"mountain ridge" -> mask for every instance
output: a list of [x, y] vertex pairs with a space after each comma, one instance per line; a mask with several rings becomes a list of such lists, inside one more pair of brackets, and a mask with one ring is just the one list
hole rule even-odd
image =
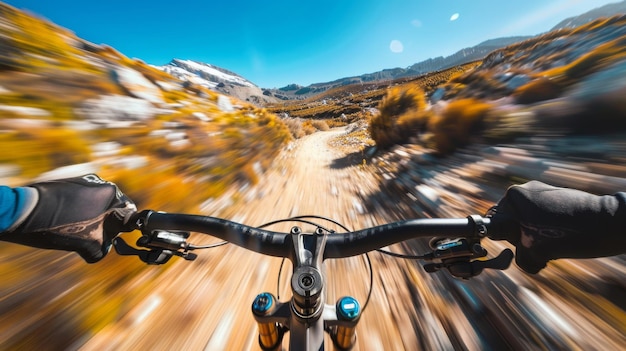
[[609, 4], [596, 8], [579, 15], [567, 18], [556, 25], [549, 30], [552, 31], [567, 28], [577, 27], [592, 21], [595, 19], [602, 17], [610, 17], [616, 14], [621, 13], [626, 13], [626, 0], [622, 0], [624, 1]]
[[[491, 39], [481, 43], [475, 46], [462, 49], [451, 55], [445, 57], [441, 56], [425, 60], [404, 68], [397, 67], [360, 75], [341, 78], [328, 82], [324, 82], [314, 83], [308, 86], [301, 86], [295, 83], [276, 89], [264, 89], [281, 100], [302, 99], [318, 94], [333, 88], [353, 84], [365, 83], [379, 81], [416, 77], [424, 74], [449, 68], [481, 59], [494, 50], [531, 38], [530, 36], [519, 36], [515, 37], [506, 37]], [[294, 87], [299, 87], [299, 89], [294, 89]]]

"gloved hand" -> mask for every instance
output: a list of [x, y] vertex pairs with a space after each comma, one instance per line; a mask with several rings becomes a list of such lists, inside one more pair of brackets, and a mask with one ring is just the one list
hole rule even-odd
[[136, 212], [136, 205], [119, 190], [115, 184], [103, 180], [93, 173], [80, 177], [36, 183], [24, 188], [29, 195], [32, 209], [22, 217], [21, 222], [14, 225], [14, 229], [7, 233], [0, 234], [0, 240], [41, 248], [75, 251], [88, 263], [94, 263], [102, 259], [110, 250], [111, 240], [123, 230], [123, 226], [132, 213]]
[[561, 258], [593, 258], [610, 256], [626, 253], [626, 193], [618, 193], [614, 195], [599, 196], [577, 190], [551, 186], [537, 181], [532, 181], [527, 183], [510, 187], [500, 201], [488, 213], [495, 225], [497, 222], [501, 232], [487, 233], [490, 238], [496, 240], [506, 240], [516, 246], [516, 264], [527, 272], [534, 274], [544, 268], [549, 260]]

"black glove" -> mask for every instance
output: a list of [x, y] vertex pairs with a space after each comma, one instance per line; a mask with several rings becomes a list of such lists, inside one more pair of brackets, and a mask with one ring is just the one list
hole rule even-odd
[[487, 234], [490, 238], [496, 240], [506, 240], [516, 246], [516, 264], [530, 274], [537, 273], [544, 268], [549, 260], [561, 258], [593, 258], [610, 256], [626, 253], [626, 193], [618, 193], [612, 196], [598, 196], [577, 190], [555, 187], [536, 181], [532, 181], [521, 185], [510, 187], [500, 201], [488, 213], [494, 223], [500, 225], [499, 232]]
[[109, 252], [111, 245], [111, 240], [122, 231], [125, 220], [137, 210], [133, 202], [121, 192], [115, 184], [103, 180], [93, 173], [81, 177], [37, 183], [27, 186], [36, 189], [37, 200], [31, 212], [15, 230], [0, 235], [0, 240], [8, 241], [16, 243], [40, 248], [75, 251], [88, 263], [94, 263], [102, 259]]

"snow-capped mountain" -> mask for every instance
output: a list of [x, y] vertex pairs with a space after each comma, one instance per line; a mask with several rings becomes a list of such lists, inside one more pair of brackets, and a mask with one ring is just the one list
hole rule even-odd
[[204, 86], [212, 89], [217, 87], [220, 83], [227, 84], [232, 84], [250, 87], [255, 87], [256, 85], [235, 73], [219, 67], [205, 63], [198, 62], [190, 60], [173, 59], [171, 62], [164, 66], [156, 67], [182, 80], [187, 80], [196, 84]]
[[265, 95], [262, 89], [246, 79], [235, 73], [219, 67], [205, 63], [190, 60], [174, 59], [165, 66], [154, 66], [157, 68], [179, 79], [230, 95], [249, 102], [257, 104], [261, 104], [269, 102], [276, 102], [275, 98]]

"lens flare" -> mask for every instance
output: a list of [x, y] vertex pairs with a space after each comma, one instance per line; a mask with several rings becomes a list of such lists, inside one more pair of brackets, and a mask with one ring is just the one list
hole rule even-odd
[[404, 51], [404, 47], [401, 41], [397, 40], [392, 40], [389, 47], [390, 49], [393, 53], [401, 53]]

